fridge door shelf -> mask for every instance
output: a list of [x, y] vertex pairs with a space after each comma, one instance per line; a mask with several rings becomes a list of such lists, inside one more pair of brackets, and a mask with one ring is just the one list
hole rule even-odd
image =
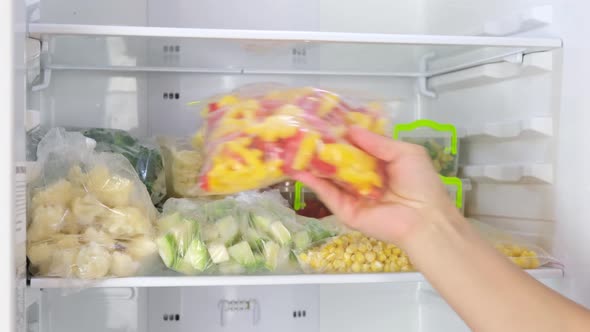
[[43, 69], [60, 70], [89, 70], [204, 73], [209, 74], [263, 74], [364, 76], [420, 78], [443, 74], [534, 53], [548, 51], [561, 48], [563, 42], [557, 38], [538, 38], [440, 35], [422, 35], [295, 31], [209, 29], [92, 25], [52, 24], [35, 24], [29, 24], [29, 36], [50, 44], [42, 62]]
[[[195, 286], [229, 286], [262, 285], [292, 285], [315, 284], [357, 284], [380, 283], [419, 282], [426, 280], [420, 272], [406, 272], [402, 273], [349, 274], [315, 274], [293, 275], [267, 275], [235, 276], [145, 276], [105, 279], [96, 281], [37, 277], [30, 278], [30, 288], [83, 288], [106, 287], [172, 287]], [[525, 271], [537, 279], [550, 279], [563, 278], [564, 272], [560, 267], [544, 267]]]

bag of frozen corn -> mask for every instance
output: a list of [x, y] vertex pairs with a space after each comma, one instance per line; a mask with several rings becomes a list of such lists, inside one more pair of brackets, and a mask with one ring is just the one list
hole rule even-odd
[[32, 273], [41, 276], [88, 279], [94, 279], [110, 276], [128, 276], [137, 274], [146, 258], [156, 252], [153, 223], [157, 214], [147, 191], [130, 162], [123, 155], [107, 152], [99, 153], [94, 151], [95, 141], [77, 133], [58, 128], [50, 130], [38, 145], [39, 176], [29, 184], [31, 195], [28, 207], [29, 223], [27, 229], [27, 255], [30, 261]]
[[475, 227], [482, 237], [488, 241], [499, 251], [517, 265], [524, 269], [534, 269], [550, 263], [557, 263], [557, 261], [552, 257], [540, 246], [525, 238], [524, 236], [501, 230], [479, 221], [475, 219], [469, 218], [469, 222]]
[[319, 177], [325, 178], [360, 196], [374, 198], [379, 196], [383, 187], [382, 166], [378, 160], [351, 144], [347, 138], [348, 130], [353, 124], [383, 135], [387, 124], [380, 103], [360, 104], [329, 91], [309, 87], [299, 88], [280, 88], [270, 89], [239, 90], [211, 101], [203, 110], [205, 121], [201, 134], [204, 139], [206, 160], [199, 176], [199, 185], [205, 194], [229, 194], [241, 191], [265, 187], [283, 181], [296, 172], [309, 172]]

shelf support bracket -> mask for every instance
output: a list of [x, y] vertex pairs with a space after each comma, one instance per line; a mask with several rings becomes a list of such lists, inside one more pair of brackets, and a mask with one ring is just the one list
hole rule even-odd
[[43, 71], [42, 80], [39, 84], [32, 86], [31, 90], [35, 92], [40, 91], [45, 89], [50, 86], [49, 85], [51, 80], [51, 69], [45, 69]]
[[419, 93], [424, 96], [432, 98], [436, 98], [437, 96], [436, 92], [432, 90], [428, 87], [428, 77], [425, 75], [428, 71], [428, 64], [429, 60], [435, 57], [435, 53], [430, 53], [425, 55], [420, 59], [420, 63], [419, 67], [421, 75], [417, 80]]
[[46, 68], [42, 70], [43, 73], [42, 77], [42, 81], [38, 84], [31, 87], [32, 91], [37, 92], [46, 89], [49, 85], [51, 81], [51, 69], [47, 69], [49, 49], [49, 43], [44, 41], [40, 40], [41, 44], [41, 50], [40, 55], [41, 59], [40, 62], [41, 68]]

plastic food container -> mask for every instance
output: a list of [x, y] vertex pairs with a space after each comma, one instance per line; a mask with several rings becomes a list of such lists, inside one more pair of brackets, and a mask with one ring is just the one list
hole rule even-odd
[[399, 140], [424, 146], [432, 159], [436, 170], [443, 176], [448, 177], [456, 177], [458, 172], [459, 146], [456, 128], [451, 124], [443, 124], [430, 120], [418, 120], [411, 123], [403, 124], [399, 124], [394, 127], [393, 138]]
[[471, 183], [469, 179], [461, 179], [454, 177], [441, 177], [441, 178], [446, 187], [447, 190], [452, 199], [455, 203], [456, 207], [464, 214], [465, 201], [465, 197], [466, 193], [472, 189]]
[[304, 186], [300, 182], [290, 181], [286, 181], [271, 187], [274, 189], [278, 189], [283, 197], [288, 201], [290, 206], [295, 210], [298, 215], [319, 219], [333, 214], [321, 201], [314, 192]]

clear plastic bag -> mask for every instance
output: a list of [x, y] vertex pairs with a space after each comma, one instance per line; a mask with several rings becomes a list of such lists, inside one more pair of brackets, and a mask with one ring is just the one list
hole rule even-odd
[[203, 160], [202, 145], [200, 141], [195, 142], [191, 145], [187, 139], [181, 139], [165, 137], [159, 137], [158, 141], [162, 149], [164, 157], [168, 192], [171, 197], [197, 197], [201, 191], [198, 185], [199, 173], [203, 164]]
[[310, 239], [301, 245], [308, 245], [312, 240], [335, 235], [329, 230], [324, 230], [321, 223], [316, 224], [311, 221], [301, 222], [297, 220], [295, 213], [286, 206], [284, 201], [277, 192], [258, 193], [254, 192], [247, 192], [239, 195], [213, 201], [182, 199], [170, 199], [165, 203], [162, 216], [158, 222], [159, 235], [157, 241], [161, 257], [167, 267], [185, 274], [240, 274], [291, 273], [300, 271], [297, 261], [292, 252], [299, 242]]
[[469, 222], [477, 229], [481, 236], [491, 243], [495, 248], [517, 265], [524, 269], [534, 269], [548, 264], [557, 262], [548, 252], [539, 246], [528, 241], [522, 237], [512, 233], [500, 230], [477, 220], [469, 218]]
[[125, 131], [116, 129], [91, 128], [82, 131], [83, 135], [93, 139], [97, 142], [96, 149], [97, 152], [109, 152], [118, 153], [127, 158], [136, 171], [140, 179], [145, 186], [150, 194], [153, 204], [159, 204], [166, 196], [166, 179], [162, 155], [157, 144], [150, 144], [146, 142], [142, 142]]
[[98, 153], [94, 151], [94, 142], [81, 134], [58, 128], [50, 130], [38, 145], [39, 177], [30, 183], [29, 225], [27, 231], [27, 255], [31, 263], [31, 272], [37, 275], [70, 278], [95, 279], [110, 276], [129, 276], [138, 273], [144, 260], [156, 252], [156, 246], [153, 240], [154, 231], [153, 224], [157, 213], [153, 206], [148, 193], [127, 159], [121, 155], [110, 153]]
[[[158, 145], [150, 142], [149, 140], [136, 138], [124, 130], [99, 128], [67, 128], [68, 131], [79, 132], [92, 139], [96, 142], [95, 150], [98, 152], [109, 152], [121, 154], [131, 163], [140, 179], [147, 189], [154, 204], [158, 204], [162, 202], [167, 195], [166, 184], [166, 175], [163, 162], [162, 154]], [[37, 150], [39, 143], [51, 129], [41, 127], [27, 133], [27, 150], [34, 154]], [[35, 160], [37, 156], [29, 156], [27, 160]]]
[[329, 239], [316, 242], [311, 248], [304, 250], [295, 250], [296, 254], [302, 268], [307, 273], [367, 273], [390, 272], [407, 272], [415, 270], [410, 260], [406, 253], [395, 245], [386, 243], [366, 236], [356, 231], [351, 231]]
[[310, 172], [317, 176], [329, 179], [353, 193], [367, 197], [377, 197], [381, 194], [383, 177], [382, 164], [376, 159], [351, 144], [346, 137], [348, 128], [354, 124], [381, 134], [385, 132], [387, 123], [380, 105], [375, 103], [357, 104], [334, 93], [310, 87], [300, 88], [270, 88], [266, 86], [262, 89], [251, 88], [220, 97], [209, 103], [204, 111], [205, 125], [202, 132], [205, 144], [206, 159], [199, 178], [199, 185], [205, 194], [229, 194], [241, 191], [265, 187], [283, 181], [296, 172]]

